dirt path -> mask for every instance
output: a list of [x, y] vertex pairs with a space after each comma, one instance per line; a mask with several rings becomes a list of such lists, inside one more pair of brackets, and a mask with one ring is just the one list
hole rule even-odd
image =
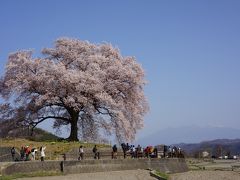
[[153, 177], [151, 177], [149, 171], [145, 170], [128, 170], [124, 171], [116, 171], [106, 172], [88, 173], [78, 174], [74, 174], [63, 176], [44, 177], [25, 178], [21, 178], [20, 180], [30, 180], [28, 179], [35, 180], [77, 180], [81, 179], [84, 180], [157, 180]]
[[171, 174], [170, 180], [240, 180], [240, 174], [236, 172], [230, 171], [191, 171], [184, 173], [180, 173], [172, 175]]

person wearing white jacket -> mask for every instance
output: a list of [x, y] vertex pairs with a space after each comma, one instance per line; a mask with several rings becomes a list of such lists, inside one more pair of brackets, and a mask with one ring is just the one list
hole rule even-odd
[[44, 146], [45, 147], [41, 146], [40, 149], [41, 161], [44, 161], [45, 155], [45, 151], [46, 147]]
[[31, 152], [32, 158], [32, 160], [35, 160], [36, 158], [37, 149], [36, 148], [32, 148]]

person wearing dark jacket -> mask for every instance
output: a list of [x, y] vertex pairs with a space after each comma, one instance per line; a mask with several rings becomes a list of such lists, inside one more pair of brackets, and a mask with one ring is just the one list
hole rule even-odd
[[117, 159], [117, 148], [116, 143], [112, 148], [112, 159]]
[[15, 161], [15, 147], [13, 147], [12, 146], [11, 151], [12, 160]]
[[99, 158], [100, 155], [98, 151], [96, 144], [93, 149], [94, 157], [94, 159], [99, 159], [100, 157]]

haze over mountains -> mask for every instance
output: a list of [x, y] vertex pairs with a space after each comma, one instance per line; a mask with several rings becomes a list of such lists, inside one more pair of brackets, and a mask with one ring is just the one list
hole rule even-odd
[[146, 146], [146, 145], [167, 144], [167, 145], [183, 143], [198, 143], [203, 141], [207, 141], [217, 139], [235, 139], [240, 138], [240, 129], [235, 128], [219, 127], [207, 127], [187, 126], [189, 127], [169, 128], [163, 129], [159, 131], [145, 137], [137, 139], [135, 144], [140, 144]]
[[185, 153], [192, 156], [193, 156], [200, 153], [197, 152], [201, 152], [205, 151], [209, 152], [211, 156], [219, 157], [221, 156], [228, 155], [230, 156], [235, 155], [239, 155], [240, 153], [240, 139], [215, 139], [217, 140], [205, 141], [204, 141], [200, 143], [184, 144], [186, 143], [176, 144], [174, 145], [184, 150]]

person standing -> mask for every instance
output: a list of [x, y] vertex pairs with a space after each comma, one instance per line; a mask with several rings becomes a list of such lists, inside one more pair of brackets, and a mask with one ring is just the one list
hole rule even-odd
[[142, 152], [141, 154], [142, 149], [140, 145], [138, 145], [136, 149], [136, 158], [142, 157]]
[[79, 156], [78, 160], [83, 160], [84, 154], [83, 146], [81, 145], [79, 148]]
[[45, 155], [45, 151], [46, 147], [44, 146], [45, 147], [41, 146], [40, 149], [41, 161], [44, 161]]
[[32, 158], [32, 160], [35, 160], [36, 159], [36, 155], [37, 149], [36, 148], [32, 148], [31, 152]]
[[136, 157], [136, 150], [134, 145], [131, 145], [131, 157], [134, 158]]
[[21, 161], [23, 161], [25, 156], [25, 151], [23, 146], [22, 146], [20, 151]]
[[94, 157], [94, 159], [99, 159], [99, 153], [97, 147], [97, 145], [95, 145], [93, 149]]
[[126, 157], [127, 145], [124, 143], [122, 143], [121, 145], [123, 152], [124, 156], [124, 160]]
[[25, 161], [29, 161], [30, 160], [29, 156], [31, 152], [31, 148], [28, 146], [26, 146], [25, 151], [26, 157]]
[[12, 160], [15, 161], [15, 155], [16, 151], [15, 153], [15, 147], [13, 147], [12, 146], [11, 151]]
[[113, 152], [112, 150], [112, 159], [117, 159], [117, 148], [116, 143], [112, 148]]

